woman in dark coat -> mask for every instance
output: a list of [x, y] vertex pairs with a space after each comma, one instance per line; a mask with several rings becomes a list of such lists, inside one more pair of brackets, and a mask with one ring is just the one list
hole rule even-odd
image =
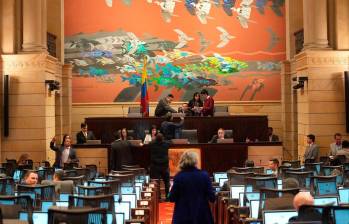
[[193, 116], [200, 116], [201, 114], [201, 109], [203, 106], [203, 102], [201, 101], [200, 94], [199, 92], [195, 92], [193, 95], [193, 98], [188, 102], [188, 106], [189, 108], [192, 112]]
[[197, 155], [193, 152], [187, 151], [182, 156], [179, 163], [180, 171], [174, 178], [174, 182], [170, 194], [170, 201], [175, 203], [173, 218], [173, 224], [214, 224], [213, 219], [209, 205], [209, 202], [214, 202], [215, 197], [209, 176], [207, 172], [199, 170], [197, 167]]

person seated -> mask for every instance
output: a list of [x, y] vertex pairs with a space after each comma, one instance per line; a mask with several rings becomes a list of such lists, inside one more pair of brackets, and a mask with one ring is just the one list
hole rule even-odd
[[[322, 215], [316, 209], [310, 208], [307, 212], [306, 214], [298, 214], [298, 216], [294, 217], [292, 217], [289, 221], [289, 222], [293, 222], [312, 221], [321, 221], [322, 219]], [[300, 207], [304, 205], [314, 205], [314, 199], [310, 192], [300, 192], [294, 197], [293, 201], [293, 205], [296, 210], [299, 211]]]
[[118, 131], [118, 136], [119, 138], [115, 141], [122, 141], [133, 140], [133, 137], [132, 136], [128, 136], [128, 132], [126, 128], [122, 128], [122, 129]]
[[25, 153], [23, 154], [21, 154], [18, 160], [18, 163], [17, 161], [18, 166], [27, 165], [27, 162], [29, 158], [29, 154]]
[[158, 135], [158, 130], [156, 125], [152, 125], [151, 130], [150, 128], [148, 135], [147, 133], [144, 140], [144, 144], [148, 144], [153, 141], [155, 140], [157, 133]]
[[189, 107], [188, 108], [188, 104], [187, 103], [183, 103], [181, 107], [178, 108], [178, 113], [184, 114], [184, 116], [193, 116], [193, 114]]
[[30, 171], [27, 171], [23, 178], [23, 179], [21, 183], [21, 184], [26, 185], [34, 186], [38, 184], [38, 174], [34, 171], [28, 170]]
[[184, 117], [180, 117], [181, 121], [178, 123], [173, 122], [173, 118], [172, 113], [167, 113], [166, 118], [166, 120], [161, 123], [161, 126], [160, 131], [164, 136], [166, 140], [170, 140], [172, 139], [179, 138], [180, 136], [181, 129], [184, 123]]
[[349, 141], [345, 140], [344, 140], [341, 145], [342, 145], [342, 149], [336, 152], [336, 156], [343, 155], [345, 156], [347, 161], [349, 161]]
[[168, 94], [165, 98], [159, 100], [158, 104], [157, 105], [155, 111], [155, 116], [157, 117], [161, 117], [165, 116], [168, 112], [174, 113], [178, 112], [170, 106], [171, 102], [173, 101], [174, 97], [172, 94]]
[[338, 154], [336, 153], [341, 150], [342, 150], [342, 135], [339, 133], [335, 133], [334, 138], [334, 142], [330, 144], [330, 156], [334, 156]]
[[268, 127], [268, 141], [271, 142], [277, 142], [279, 141], [279, 137], [278, 136], [273, 134], [273, 129], [272, 127]]
[[76, 155], [76, 150], [71, 147], [71, 139], [69, 135], [65, 134], [63, 137], [62, 145], [56, 146], [56, 139], [54, 136], [50, 143], [50, 148], [54, 151], [56, 152], [55, 158], [55, 162], [53, 166], [56, 167], [60, 168], [64, 167], [64, 163], [74, 162], [78, 162], [78, 159]]
[[225, 130], [223, 128], [219, 128], [217, 132], [217, 135], [212, 136], [211, 141], [210, 139], [209, 143], [217, 143], [217, 140], [220, 139], [224, 139], [225, 135]]
[[53, 176], [53, 180], [42, 180], [41, 183], [43, 185], [55, 185], [55, 190], [57, 194], [63, 193], [67, 194], [71, 194], [74, 193], [74, 182], [71, 180], [63, 180], [64, 172], [63, 170], [56, 170]]
[[201, 96], [202, 96], [204, 100], [202, 109], [201, 110], [202, 115], [205, 116], [213, 116], [214, 114], [214, 102], [213, 98], [209, 95], [207, 90], [205, 89], [204, 88], [201, 92]]
[[88, 127], [86, 123], [81, 123], [81, 131], [76, 134], [76, 138], [77, 144], [83, 144], [87, 142], [87, 140], [95, 140], [95, 137], [92, 131], [88, 131]]
[[275, 158], [270, 160], [269, 160], [268, 164], [268, 168], [273, 171], [271, 172], [276, 176], [278, 176], [279, 160]]
[[192, 113], [192, 116], [201, 116], [201, 110], [203, 106], [203, 103], [200, 97], [200, 93], [199, 92], [195, 92], [192, 99], [189, 101], [188, 106]]
[[308, 146], [306, 148], [304, 155], [304, 161], [310, 160], [316, 162], [318, 161], [319, 153], [319, 146], [315, 144], [315, 136], [313, 134], [309, 134], [308, 136], [307, 134], [307, 140]]

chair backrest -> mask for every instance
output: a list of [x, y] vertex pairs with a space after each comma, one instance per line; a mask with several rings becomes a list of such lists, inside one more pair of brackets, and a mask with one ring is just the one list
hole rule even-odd
[[105, 195], [112, 194], [112, 191], [110, 186], [89, 186], [77, 185], [78, 190], [78, 194], [84, 196], [88, 196]]
[[75, 185], [83, 185], [83, 184], [85, 180], [85, 176], [83, 175], [79, 176], [71, 177], [63, 177], [62, 180], [71, 180], [73, 181]]
[[79, 208], [85, 207], [100, 208], [104, 208], [108, 211], [114, 213], [115, 211], [114, 199], [114, 195], [113, 194], [109, 194], [110, 195], [85, 196], [75, 195], [69, 195], [69, 208], [76, 207], [81, 207]]
[[275, 177], [248, 177], [247, 176], [246, 181], [247, 186], [252, 186], [253, 191], [258, 191], [262, 188], [267, 188], [276, 189], [277, 187], [277, 178]]
[[[80, 223], [93, 224], [107, 224], [107, 210], [104, 208], [79, 208], [67, 209], [53, 208], [49, 208], [48, 213], [48, 224], [55, 224], [59, 223], [72, 224]], [[115, 221], [115, 218], [112, 219]]]
[[80, 165], [76, 162], [72, 162], [68, 163], [64, 163], [63, 169], [66, 170], [73, 170], [75, 166], [76, 167], [77, 167]]
[[120, 188], [121, 186], [121, 181], [118, 179], [110, 179], [112, 180], [100, 181], [88, 181], [88, 186], [109, 186], [111, 188], [112, 192], [112, 193], [117, 194], [121, 192]]
[[0, 195], [14, 195], [14, 190], [15, 186], [14, 179], [11, 177], [7, 177], [3, 178], [0, 178]]
[[36, 185], [32, 186], [26, 185], [17, 185], [17, 190], [19, 193], [26, 192], [34, 192], [36, 196], [36, 200], [37, 199], [45, 201], [55, 201], [56, 199], [55, 186], [53, 185]]
[[183, 129], [181, 135], [183, 139], [189, 139], [187, 140], [191, 143], [198, 143], [197, 130], [198, 129]]
[[326, 224], [331, 223], [331, 207], [327, 206], [326, 206], [304, 205], [299, 208], [297, 221], [302, 221], [302, 223], [305, 223], [305, 221], [321, 221], [321, 223]]
[[246, 183], [246, 178], [254, 176], [254, 173], [250, 172], [243, 173], [239, 173], [234, 171], [228, 171], [227, 174], [229, 181], [230, 185], [245, 185]]
[[88, 169], [89, 169], [89, 175], [87, 176], [87, 180], [91, 180], [96, 178], [97, 176], [97, 165], [93, 164], [89, 164], [84, 166]]
[[284, 194], [288, 194], [295, 195], [298, 193], [299, 193], [300, 189], [299, 188], [281, 189], [276, 189], [264, 188], [260, 188], [260, 197], [263, 201], [263, 199], [274, 198], [278, 198], [283, 197]]
[[217, 117], [231, 116], [230, 115], [230, 113], [228, 112], [214, 112], [214, 116]]
[[291, 164], [291, 167], [294, 168], [299, 168], [301, 163], [300, 160], [294, 160], [288, 161], [290, 160], [284, 160], [283, 162], [282, 160], [282, 165], [287, 164], [285, 163]]
[[299, 187], [304, 188], [305, 188], [309, 189], [310, 187], [311, 178], [313, 175], [313, 171], [303, 171], [305, 172], [290, 171], [286, 170], [284, 176], [284, 178], [294, 178], [298, 180], [299, 186]]
[[233, 130], [231, 129], [225, 129], [225, 138], [233, 138]]
[[322, 163], [305, 163], [304, 166], [307, 171], [313, 171], [314, 173], [314, 175], [319, 175], [321, 171], [321, 167]]
[[249, 171], [255, 173], [259, 174], [263, 174], [264, 172], [264, 167], [258, 167], [254, 166], [256, 167], [249, 167]]
[[1, 195], [0, 198], [0, 204], [6, 204], [8, 205], [13, 203], [14, 204], [20, 205], [22, 211], [31, 212], [33, 211], [33, 202], [32, 198], [28, 195], [11, 196], [7, 196]]

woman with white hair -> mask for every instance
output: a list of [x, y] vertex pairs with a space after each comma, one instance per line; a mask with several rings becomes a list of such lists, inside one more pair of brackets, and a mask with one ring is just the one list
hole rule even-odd
[[174, 178], [173, 186], [170, 193], [170, 201], [175, 203], [173, 218], [173, 224], [214, 224], [209, 205], [209, 201], [214, 203], [215, 197], [209, 176], [206, 171], [202, 171], [197, 168], [198, 159], [196, 153], [189, 151], [185, 151], [181, 157], [179, 164], [180, 171]]

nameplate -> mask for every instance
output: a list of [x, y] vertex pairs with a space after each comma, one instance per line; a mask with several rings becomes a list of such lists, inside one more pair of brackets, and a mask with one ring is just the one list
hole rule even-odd
[[142, 206], [148, 206], [149, 204], [149, 202], [147, 201], [141, 201], [140, 204]]
[[144, 216], [144, 210], [136, 210], [135, 213], [136, 216]]

